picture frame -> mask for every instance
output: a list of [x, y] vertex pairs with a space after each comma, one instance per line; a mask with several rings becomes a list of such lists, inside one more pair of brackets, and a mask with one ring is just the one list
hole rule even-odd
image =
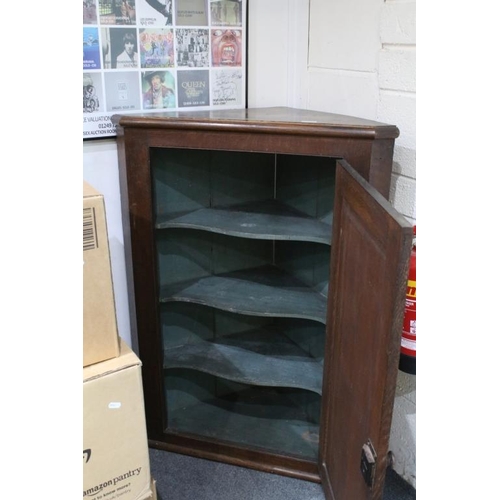
[[83, 0], [83, 140], [117, 136], [111, 117], [115, 114], [142, 113], [157, 113], [175, 111], [215, 110], [245, 108], [247, 104], [247, 0]]

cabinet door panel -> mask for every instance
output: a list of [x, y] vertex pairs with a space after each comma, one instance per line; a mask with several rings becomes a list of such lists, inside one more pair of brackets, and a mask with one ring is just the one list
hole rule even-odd
[[[340, 160], [337, 167], [330, 283], [334, 283], [327, 310], [327, 339], [326, 343], [320, 442], [320, 467], [326, 498], [333, 500], [349, 500], [380, 499], [382, 495], [397, 374], [407, 275], [412, 235], [411, 225], [391, 207], [385, 199], [344, 161]], [[377, 456], [372, 475], [370, 465], [365, 463], [365, 476], [361, 470], [362, 449], [367, 442], [372, 445]]]

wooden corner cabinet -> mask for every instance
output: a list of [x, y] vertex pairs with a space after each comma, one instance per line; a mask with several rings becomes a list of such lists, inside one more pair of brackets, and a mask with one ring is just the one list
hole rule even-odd
[[340, 115], [287, 108], [237, 110], [113, 116], [117, 131], [121, 194], [134, 348], [142, 360], [149, 446], [322, 483], [328, 500], [381, 499], [383, 489], [398, 366], [405, 293], [413, 227], [389, 205], [388, 200], [394, 142], [399, 130], [394, 126]]

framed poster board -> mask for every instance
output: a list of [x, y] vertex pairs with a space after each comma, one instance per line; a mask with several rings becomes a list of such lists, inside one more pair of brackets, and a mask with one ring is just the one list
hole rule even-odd
[[113, 114], [139, 113], [153, 113], [169, 111], [242, 108], [246, 107], [247, 0], [83, 0], [83, 140], [116, 136], [116, 131], [110, 119]]

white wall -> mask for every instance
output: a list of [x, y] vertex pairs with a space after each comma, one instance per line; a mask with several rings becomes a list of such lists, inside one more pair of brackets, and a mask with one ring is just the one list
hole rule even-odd
[[102, 139], [95, 141], [83, 141], [83, 178], [104, 195], [108, 235], [112, 266], [112, 270], [118, 328], [120, 336], [131, 346], [131, 339], [127, 291], [124, 247], [121, 210], [121, 203], [118, 172], [118, 164], [116, 140], [112, 139]]
[[[416, 156], [415, 103], [416, 99], [415, 50], [415, 0], [250, 0], [249, 20], [248, 89], [250, 107], [289, 106], [352, 115], [397, 125], [401, 136], [396, 140], [390, 202], [413, 223], [416, 219]], [[83, 142], [83, 177], [105, 195], [120, 336], [130, 343], [130, 329], [126, 291], [122, 227], [119, 198], [118, 169], [115, 140]], [[394, 410], [390, 447], [394, 454], [395, 470], [416, 487], [416, 377], [400, 372]]]

